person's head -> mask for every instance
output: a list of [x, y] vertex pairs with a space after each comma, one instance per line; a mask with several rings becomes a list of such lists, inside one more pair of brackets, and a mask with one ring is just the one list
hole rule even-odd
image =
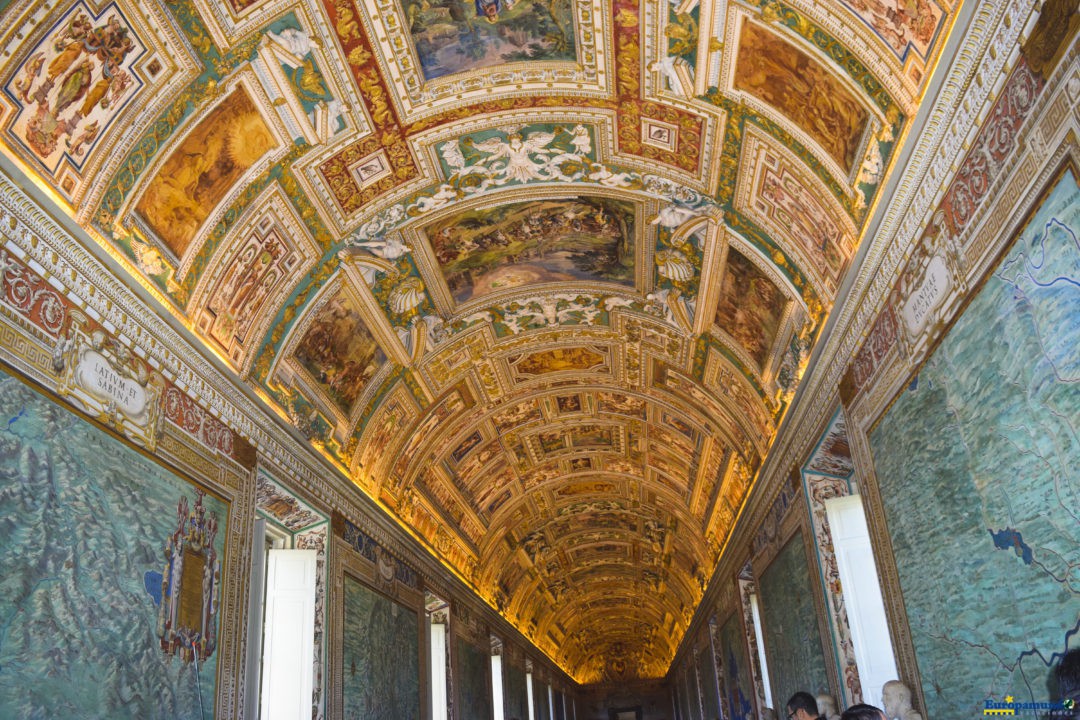
[[890, 718], [900, 717], [904, 712], [911, 709], [911, 693], [908, 687], [898, 680], [892, 680], [885, 683], [882, 689], [882, 699], [885, 715]]
[[841, 720], [886, 720], [884, 712], [875, 706], [864, 704], [855, 704], [846, 709], [841, 715]]
[[1062, 699], [1073, 699], [1080, 702], [1080, 648], [1074, 648], [1063, 655], [1055, 671], [1060, 695]]
[[786, 720], [815, 720], [818, 716], [818, 707], [814, 696], [807, 692], [802, 691], [794, 693], [786, 704]]

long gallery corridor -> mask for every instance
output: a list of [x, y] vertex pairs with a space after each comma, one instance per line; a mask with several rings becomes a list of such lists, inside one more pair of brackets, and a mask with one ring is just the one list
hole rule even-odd
[[0, 0], [0, 718], [257, 720], [828, 720], [860, 702], [884, 709], [888, 720], [973, 720], [987, 716], [1068, 717], [1077, 696], [1061, 660], [1080, 640], [1080, 7], [1073, 0]]

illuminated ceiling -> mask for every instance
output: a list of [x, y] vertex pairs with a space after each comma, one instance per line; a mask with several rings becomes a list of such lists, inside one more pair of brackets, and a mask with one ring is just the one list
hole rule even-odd
[[579, 682], [663, 676], [699, 601], [850, 266], [866, 219], [934, 63], [954, 9], [942, 1], [813, 2], [453, 0], [85, 2], [52, 4], [1, 1], [3, 144], [142, 285], [316, 448]]

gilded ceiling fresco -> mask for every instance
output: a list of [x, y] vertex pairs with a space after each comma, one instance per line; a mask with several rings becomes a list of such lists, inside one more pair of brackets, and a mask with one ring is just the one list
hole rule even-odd
[[937, 58], [955, 8], [945, 2], [784, 2], [504, 0], [288, 0], [59, 2], [0, 1], [0, 133], [4, 153], [36, 174], [74, 219], [250, 388], [338, 469], [340, 481], [367, 493], [573, 678], [586, 682], [664, 676], [772, 442], [859, 243], [864, 223]]

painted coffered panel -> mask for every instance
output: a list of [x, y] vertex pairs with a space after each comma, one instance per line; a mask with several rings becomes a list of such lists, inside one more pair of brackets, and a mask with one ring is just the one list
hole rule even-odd
[[309, 269], [319, 255], [318, 249], [280, 186], [272, 185], [254, 202], [237, 228], [237, 242], [222, 246], [196, 287], [188, 309], [200, 334], [215, 343], [217, 348], [238, 370], [247, 367], [254, 347], [265, 333], [270, 320], [269, 311], [283, 301], [282, 297], [295, 283], [301, 273]]
[[114, 174], [118, 160], [131, 150], [140, 129], [146, 127], [163, 108], [168, 97], [181, 92], [199, 74], [198, 64], [163, 7], [140, 8], [132, 3], [69, 3], [47, 8], [36, 2], [13, 3], [4, 10], [2, 93], [0, 99], [5, 146], [75, 208], [92, 208], [100, 199], [103, 178]]
[[745, 180], [736, 189], [734, 204], [736, 210], [751, 219], [766, 231], [798, 262], [823, 298], [832, 298], [841, 274], [854, 252], [856, 225], [819, 179], [809, 172], [793, 153], [756, 128], [749, 128], [746, 134], [739, 175]]

